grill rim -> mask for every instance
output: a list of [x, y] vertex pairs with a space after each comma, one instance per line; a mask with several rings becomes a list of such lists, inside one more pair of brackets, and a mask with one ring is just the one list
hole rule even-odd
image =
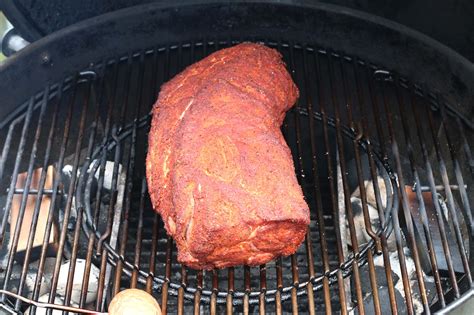
[[[113, 42], [121, 42], [120, 38], [128, 36], [134, 39], [129, 28], [136, 30], [132, 25], [124, 30], [117, 26], [116, 21], [135, 23], [142, 18], [164, 19], [168, 11], [191, 9], [201, 6], [218, 6], [222, 1], [212, 0], [184, 0], [177, 4], [155, 3], [134, 6], [88, 19], [55, 32], [35, 42], [0, 64], [0, 75], [8, 79], [0, 81], [0, 99], [5, 100], [4, 105], [0, 109], [0, 129], [25, 108], [15, 106], [26, 101], [23, 95], [30, 95], [32, 90], [39, 94], [42, 90], [40, 83], [36, 88], [31, 82], [39, 81], [30, 78], [48, 78], [48, 84], [56, 82], [80, 69], [87, 68], [89, 60], [100, 60], [114, 56], [125, 55], [129, 50]], [[452, 96], [453, 100], [448, 103], [448, 108], [459, 114], [469, 127], [474, 128], [474, 119], [470, 120], [466, 117], [474, 117], [474, 108], [463, 108], [458, 104], [474, 104], [474, 64], [449, 47], [413, 29], [387, 19], [360, 11], [326, 3], [313, 3], [309, 0], [284, 0], [273, 3], [272, 1], [256, 0], [247, 1], [239, 0], [232, 4], [236, 6], [267, 6], [291, 9], [295, 8], [324, 18], [328, 16], [354, 23], [354, 26], [362, 26], [357, 30], [365, 34], [352, 33], [351, 36], [358, 36], [358, 40], [367, 36], [363, 42], [370, 42], [370, 33], [378, 32], [376, 41], [382, 42], [387, 51], [398, 49], [392, 41], [419, 51], [418, 55], [426, 57], [433, 56], [437, 58], [438, 64], [431, 70], [435, 73], [450, 73], [455, 75], [453, 85], [446, 89], [447, 80], [442, 80], [442, 85], [436, 86], [443, 94]], [[356, 54], [335, 46], [336, 51], [340, 50], [383, 65], [377, 58], [369, 57], [372, 52], [367, 48], [356, 47]], [[174, 34], [159, 39], [156, 44], [184, 41]], [[8, 93], [8, 82], [16, 82], [19, 88], [29, 87], [24, 92]], [[410, 81], [423, 83], [432, 80], [432, 76], [417, 78], [417, 72], [411, 72]], [[423, 58], [403, 62], [424, 65]], [[71, 48], [71, 37], [80, 43]], [[92, 46], [89, 41], [96, 41], [100, 39], [104, 41]], [[404, 73], [398, 70], [396, 61], [393, 65], [395, 72]], [[311, 40], [301, 41], [308, 43], [319, 39], [313, 36]], [[333, 45], [322, 45], [316, 42], [320, 47], [334, 47]], [[384, 56], [385, 63], [391, 58]], [[84, 62], [77, 62], [83, 58]], [[405, 70], [412, 69], [406, 66]]]

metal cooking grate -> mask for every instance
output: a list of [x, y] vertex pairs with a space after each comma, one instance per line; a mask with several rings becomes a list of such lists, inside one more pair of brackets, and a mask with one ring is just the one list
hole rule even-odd
[[[228, 46], [231, 42], [202, 42], [153, 49], [112, 60], [100, 62], [30, 98], [23, 113], [9, 123], [0, 140], [3, 148], [0, 164], [2, 203], [7, 214], [12, 211], [15, 195], [20, 196], [18, 222], [10, 222], [4, 212], [1, 228], [1, 283], [3, 289], [39, 300], [47, 257], [54, 257], [49, 288], [49, 301], [74, 306], [72, 279], [78, 258], [86, 260], [85, 278], [77, 305], [102, 312], [113, 295], [125, 287], [139, 287], [154, 293], [165, 312], [221, 312], [225, 311], [260, 312], [346, 312], [354, 308], [360, 313], [385, 311], [413, 313], [438, 309], [458, 298], [471, 286], [472, 218], [474, 161], [470, 152], [474, 133], [472, 123], [457, 114], [442, 98], [387, 71], [355, 58], [312, 47], [267, 42], [282, 52], [301, 93], [297, 106], [289, 112], [282, 129], [293, 154], [297, 176], [311, 209], [311, 228], [306, 240], [295, 255], [258, 267], [238, 267], [210, 272], [193, 271], [178, 265], [172, 240], [166, 236], [161, 219], [151, 210], [144, 175], [148, 114], [161, 84], [188, 65], [215, 50]], [[45, 234], [49, 235], [58, 226], [56, 247], [49, 245], [46, 236], [40, 248], [32, 248], [40, 207], [46, 195], [51, 198]], [[356, 223], [371, 206], [375, 210], [376, 223], [367, 221], [367, 226], [374, 224], [375, 238], [359, 248], [354, 231], [360, 228]], [[25, 248], [18, 248], [20, 233], [28, 195], [38, 196], [30, 231], [30, 239]], [[99, 268], [97, 298], [91, 303], [85, 301], [91, 264]], [[69, 278], [61, 301], [57, 300], [60, 266], [69, 260]], [[3, 302], [18, 311], [27, 307], [19, 301], [0, 295]], [[48, 165], [54, 166], [54, 178], [50, 187], [45, 186]], [[42, 169], [38, 187], [32, 185], [32, 174], [37, 167]], [[357, 212], [353, 197], [357, 186], [362, 211]], [[26, 171], [26, 181], [22, 188], [17, 186], [17, 177]], [[40, 261], [32, 274], [33, 285], [28, 284], [33, 259]], [[71, 176], [65, 179], [65, 168]], [[388, 228], [380, 234], [380, 226]]]
[[[85, 221], [84, 227], [88, 237], [94, 232], [96, 238], [106, 240], [106, 237], [111, 236], [112, 230], [104, 225], [101, 232], [100, 223], [96, 218], [101, 218], [100, 209], [96, 208], [100, 197], [95, 198], [98, 192], [93, 188], [93, 184], [99, 174], [98, 180], [104, 180], [104, 175], [100, 176], [101, 161], [106, 161], [108, 157], [115, 157], [114, 165], [120, 165], [121, 161], [119, 155], [115, 152], [120, 152], [128, 145], [128, 150], [132, 149], [135, 155], [145, 157], [146, 147], [137, 148], [136, 144], [137, 136], [141, 128], [150, 128], [150, 117], [146, 116], [127, 126], [112, 135], [109, 142], [97, 149], [82, 167], [76, 197], [78, 208], [84, 209]], [[328, 269], [324, 276], [308, 276], [307, 272], [303, 272], [307, 277], [300, 277], [299, 282], [279, 289], [282, 294], [282, 300], [289, 298], [292, 290], [297, 289], [296, 295], [304, 294], [308, 283], [311, 282], [315, 289], [322, 287], [323, 278], [327, 278], [330, 285], [337, 282], [337, 273], [344, 277], [350, 275], [352, 266], [362, 264], [366, 262], [368, 251], [373, 251], [379, 239], [376, 235], [382, 234], [382, 226], [379, 231], [374, 231], [374, 238], [358, 249], [357, 253], [351, 252], [341, 256], [339, 263], [335, 266]], [[167, 281], [165, 277], [155, 276], [151, 271], [143, 269], [134, 262], [135, 257], [127, 257], [126, 252], [133, 253], [132, 249], [128, 252], [125, 245], [125, 253], [120, 253], [116, 250], [117, 246], [108, 242], [99, 242], [99, 252], [103, 244], [115, 262], [120, 260], [130, 272], [136, 267], [141, 277], [153, 277], [154, 282], [161, 285]], [[385, 187], [388, 187], [387, 206], [383, 216], [386, 221], [392, 212], [397, 210], [396, 194], [392, 195], [392, 183], [395, 187], [395, 179], [390, 169], [385, 169], [381, 160], [375, 160], [378, 165], [377, 172], [384, 180]], [[117, 205], [119, 197], [114, 196], [113, 201], [108, 203], [104, 209], [103, 217], [109, 217], [120, 218], [121, 212], [115, 209], [122, 209], [124, 205]], [[311, 246], [312, 238], [318, 244], [320, 237], [317, 224], [320, 219], [324, 220], [324, 216], [316, 212], [313, 218], [307, 246]], [[357, 134], [346, 128], [343, 133], [348, 137], [348, 141], [359, 141], [359, 155], [365, 154], [367, 145], [362, 139], [356, 140]], [[297, 261], [299, 254], [302, 266], [313, 265], [319, 257], [314, 257], [308, 253], [306, 248], [306, 252], [302, 250], [295, 256]], [[307, 110], [297, 109], [288, 114], [288, 119], [309, 120]], [[275, 295], [278, 290], [276, 285], [271, 286], [267, 284], [265, 295], [268, 302], [273, 301]], [[308, 200], [313, 200], [311, 191], [315, 186], [312, 178], [311, 183], [301, 182]], [[232, 294], [236, 304], [240, 304], [246, 292], [235, 287]], [[248, 292], [250, 304], [259, 303], [257, 298], [261, 291]], [[184, 294], [191, 299], [196, 291], [196, 286], [188, 284]], [[207, 303], [212, 295], [211, 290], [202, 290], [201, 299]], [[217, 303], [226, 303], [227, 292], [218, 292], [217, 297]], [[170, 292], [176, 296], [181, 284], [170, 282]], [[322, 122], [322, 115], [315, 112], [312, 118], [317, 121], [311, 123], [317, 126]], [[129, 223], [118, 222], [117, 230], [130, 232], [130, 228], [122, 226]], [[153, 211], [151, 207], [146, 207], [142, 204], [137, 204], [136, 208], [149, 213]], [[127, 197], [124, 202], [131, 203], [133, 199], [143, 201], [144, 195], [135, 198]], [[118, 181], [119, 172], [117, 167], [112, 175], [113, 180]], [[143, 222], [138, 229], [133, 235], [143, 233]], [[145, 177], [143, 169], [133, 168], [140, 173], [140, 177]], [[341, 240], [337, 237], [335, 245], [342, 248]], [[117, 195], [122, 193], [133, 193], [133, 186], [130, 192], [118, 190]], [[288, 138], [288, 126], [286, 124], [283, 131]], [[142, 195], [145, 191], [145, 180], [142, 180]], [[259, 273], [247, 271], [252, 276], [257, 277]], [[332, 119], [328, 121], [329, 126], [336, 126]], [[385, 226], [385, 235], [389, 234], [388, 226]], [[124, 211], [132, 211], [127, 207], [134, 208], [131, 206], [126, 206]], [[297, 268], [297, 264], [293, 262], [291, 268]], [[190, 271], [186, 269], [186, 273], [189, 279]], [[129, 213], [125, 213], [124, 217], [130, 217]], [[295, 152], [296, 157], [303, 154]], [[123, 239], [121, 243], [129, 243]], [[128, 178], [133, 175], [127, 173]], [[267, 269], [271, 266], [261, 267]], [[301, 179], [305, 177], [303, 172]], [[144, 216], [140, 212], [139, 217]], [[312, 236], [311, 232], [317, 235]], [[126, 185], [122, 186], [126, 190]], [[332, 218], [332, 223], [336, 219]]]

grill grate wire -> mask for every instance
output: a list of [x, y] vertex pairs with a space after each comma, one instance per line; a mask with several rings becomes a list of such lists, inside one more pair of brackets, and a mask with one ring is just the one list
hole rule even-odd
[[[225, 311], [293, 313], [346, 312], [355, 307], [360, 314], [368, 312], [362, 282], [369, 280], [373, 296], [373, 311], [379, 315], [386, 300], [381, 300], [378, 287], [381, 277], [375, 270], [374, 259], [381, 254], [391, 313], [418, 311], [412, 296], [421, 295], [422, 310], [427, 313], [456, 299], [472, 284], [471, 269], [463, 224], [467, 227], [470, 242], [472, 233], [472, 177], [474, 166], [470, 147], [473, 131], [462, 117], [456, 116], [440, 95], [431, 95], [421, 88], [356, 58], [304, 46], [267, 42], [281, 51], [301, 92], [298, 104], [288, 115], [282, 130], [294, 154], [296, 174], [311, 207], [312, 227], [297, 254], [260, 267], [239, 267], [210, 272], [194, 271], [178, 265], [173, 240], [165, 235], [161, 219], [150, 210], [143, 165], [146, 142], [147, 114], [161, 84], [179, 72], [184, 66], [234, 42], [213, 41], [178, 45], [131, 54], [121, 59], [105, 61], [30, 98], [23, 113], [10, 123], [1, 140], [3, 146], [0, 169], [5, 195], [2, 201], [6, 211], [0, 230], [8, 262], [1, 274], [3, 290], [9, 290], [14, 281], [12, 275], [27, 197], [36, 193], [35, 210], [16, 294], [24, 294], [38, 212], [44, 194], [52, 197], [45, 234], [49, 236], [54, 227], [61, 197], [65, 197], [62, 220], [60, 233], [48, 303], [54, 303], [61, 264], [70, 259], [64, 304], [70, 305], [77, 257], [86, 259], [85, 278], [79, 303], [80, 307], [104, 311], [111, 297], [124, 287], [143, 288], [157, 296], [164, 312], [219, 313]], [[372, 247], [360, 252], [355, 235], [347, 165], [347, 152], [352, 152], [367, 230], [372, 238]], [[393, 226], [399, 266], [392, 266], [386, 233], [371, 230], [364, 178], [364, 163], [368, 163], [369, 181], [373, 188], [381, 226]], [[385, 168], [396, 170], [396, 189], [391, 215], [384, 214], [383, 197], [377, 179]], [[419, 257], [416, 233], [426, 240], [436, 293], [429, 296], [425, 285], [426, 276]], [[91, 197], [92, 223], [98, 232], [83, 233], [88, 219], [84, 209], [75, 207], [76, 192], [83, 186]], [[46, 262], [49, 237], [44, 237], [31, 298], [38, 301]], [[97, 298], [94, 306], [85, 303], [92, 263], [100, 267]], [[340, 194], [347, 214], [352, 258], [348, 260], [346, 244], [338, 222]], [[416, 232], [405, 185], [414, 186], [420, 212], [422, 231]], [[14, 235], [9, 235], [8, 215], [15, 194], [22, 196], [19, 218]], [[94, 165], [98, 171], [96, 192], [91, 190], [92, 176], [85, 182], [77, 171], [88, 163]], [[428, 186], [434, 205], [436, 225], [430, 224], [422, 193], [423, 186]], [[396, 297], [392, 268], [399, 268], [405, 297], [402, 303]], [[114, 161], [110, 187], [121, 187], [110, 193], [103, 188], [107, 161]], [[408, 273], [405, 243], [409, 246], [416, 269], [415, 284]], [[46, 169], [52, 163], [56, 169], [52, 189], [45, 189]], [[59, 172], [66, 164], [72, 165], [72, 179], [66, 188]], [[445, 222], [443, 211], [438, 201], [439, 184], [445, 196], [450, 223]], [[34, 167], [43, 167], [38, 190], [30, 189]], [[21, 171], [26, 171], [26, 187], [16, 187], [16, 180]], [[436, 227], [440, 236], [442, 248], [435, 248], [432, 235]], [[336, 191], [337, 167], [340, 171], [344, 191]], [[441, 250], [447, 268], [442, 274], [438, 268]], [[18, 312], [26, 307], [19, 299], [12, 306]], [[361, 269], [367, 262], [369, 279], [363, 279]], [[456, 269], [453, 255], [461, 261], [462, 273]], [[110, 201], [105, 209], [101, 202], [108, 193]], [[453, 232], [456, 246], [451, 247], [448, 239]], [[2, 302], [11, 303], [2, 293]], [[111, 138], [116, 145], [108, 148]], [[399, 221], [398, 204], [402, 215]]]

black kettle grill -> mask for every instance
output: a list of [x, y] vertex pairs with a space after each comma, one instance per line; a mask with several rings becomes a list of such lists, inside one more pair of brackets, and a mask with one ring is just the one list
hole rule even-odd
[[[50, 16], [50, 30], [38, 26], [27, 40], [35, 41], [0, 65], [0, 201], [2, 209], [0, 227], [0, 313], [29, 313], [64, 310], [72, 313], [105, 312], [114, 295], [125, 288], [138, 287], [154, 295], [165, 313], [245, 313], [331, 313], [404, 314], [446, 312], [468, 306], [473, 292], [473, 249], [474, 161], [474, 66], [470, 61], [438, 42], [408, 28], [376, 16], [333, 5], [302, 1], [181, 1], [177, 3], [153, 2], [106, 13], [66, 27]], [[152, 210], [147, 191], [144, 166], [151, 109], [161, 85], [190, 64], [219, 49], [245, 41], [260, 42], [280, 51], [301, 93], [298, 103], [287, 115], [282, 131], [293, 154], [296, 173], [311, 211], [311, 225], [305, 241], [295, 254], [258, 267], [241, 266], [211, 271], [192, 270], [178, 263], [172, 238], [167, 236], [160, 217]], [[17, 14], [26, 7], [16, 6]]]

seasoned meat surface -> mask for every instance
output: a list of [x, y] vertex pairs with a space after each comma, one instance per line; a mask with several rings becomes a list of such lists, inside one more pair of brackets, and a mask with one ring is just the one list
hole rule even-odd
[[227, 267], [241, 264], [256, 265], [265, 263], [280, 255], [291, 255], [303, 241], [309, 222], [309, 210], [296, 179], [291, 153], [280, 130], [286, 111], [294, 105], [298, 96], [298, 91], [277, 51], [258, 44], [244, 43], [218, 51], [189, 67], [162, 86], [158, 99], [154, 106], [146, 165], [148, 188], [154, 209], [162, 216], [167, 232], [175, 239], [178, 250], [178, 260], [189, 267], [206, 269]]

